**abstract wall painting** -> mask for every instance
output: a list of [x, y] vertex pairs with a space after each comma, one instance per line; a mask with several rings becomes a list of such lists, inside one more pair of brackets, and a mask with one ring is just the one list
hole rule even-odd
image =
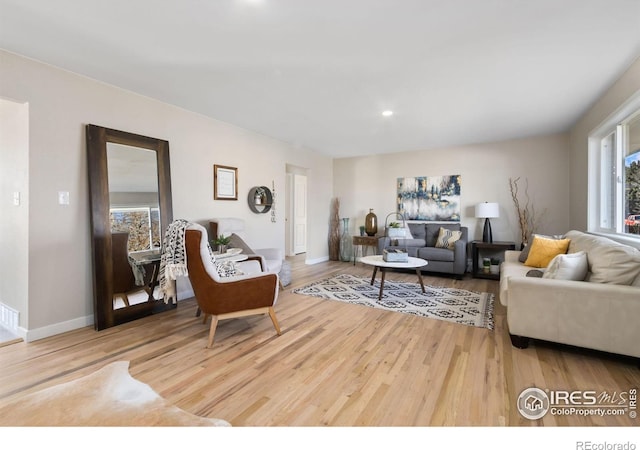
[[413, 220], [447, 222], [459, 222], [461, 215], [460, 193], [461, 187], [461, 175], [448, 175], [446, 176], [429, 176], [397, 178], [397, 212], [403, 215], [406, 220]]

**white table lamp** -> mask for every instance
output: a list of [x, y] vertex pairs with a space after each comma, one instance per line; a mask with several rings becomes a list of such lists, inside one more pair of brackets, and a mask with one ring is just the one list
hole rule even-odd
[[476, 218], [484, 218], [485, 220], [483, 234], [483, 242], [493, 243], [492, 232], [489, 218], [499, 218], [499, 207], [498, 203], [494, 203], [484, 202], [476, 205], [475, 210], [475, 214]]

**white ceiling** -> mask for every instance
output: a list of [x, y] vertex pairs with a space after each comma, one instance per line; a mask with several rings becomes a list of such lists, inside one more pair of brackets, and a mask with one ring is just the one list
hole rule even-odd
[[[445, 147], [566, 131], [640, 55], [640, 0], [109, 0], [0, 0], [0, 48], [45, 62], [257, 132], [337, 157]], [[387, 119], [380, 114], [388, 108], [396, 113]]]

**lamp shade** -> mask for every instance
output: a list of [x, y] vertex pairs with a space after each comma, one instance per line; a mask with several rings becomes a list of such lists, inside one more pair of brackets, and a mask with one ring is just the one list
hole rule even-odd
[[476, 205], [475, 210], [475, 214], [476, 218], [495, 218], [499, 217], [499, 204], [495, 203], [483, 202], [485, 203], [480, 203]]

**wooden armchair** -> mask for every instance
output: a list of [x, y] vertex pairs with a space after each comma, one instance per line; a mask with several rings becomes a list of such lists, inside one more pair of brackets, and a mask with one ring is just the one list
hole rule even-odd
[[261, 265], [263, 272], [230, 277], [222, 277], [218, 274], [209, 254], [208, 237], [205, 229], [199, 225], [193, 224], [185, 232], [185, 243], [188, 274], [199, 307], [204, 314], [204, 323], [210, 315], [212, 317], [207, 348], [212, 346], [218, 321], [225, 319], [260, 314], [269, 314], [278, 335], [282, 334], [274, 310], [278, 295], [278, 274], [267, 273], [261, 257], [257, 256], [249, 257]]

